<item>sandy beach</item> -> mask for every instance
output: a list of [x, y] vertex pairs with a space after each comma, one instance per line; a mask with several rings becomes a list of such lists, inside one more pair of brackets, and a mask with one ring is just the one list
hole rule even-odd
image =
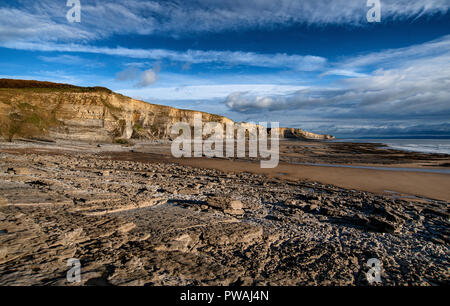
[[[287, 180], [296, 181], [302, 180], [315, 181], [348, 189], [353, 189], [383, 194], [390, 193], [399, 193], [399, 195], [420, 197], [446, 201], [450, 201], [450, 174], [411, 172], [379, 170], [317, 166], [301, 165], [282, 163], [275, 169], [261, 169], [258, 163], [234, 161], [199, 159], [183, 159], [172, 161], [178, 163], [176, 164], [205, 168], [237, 173], [242, 172], [247, 172], [266, 175], [269, 177], [276, 177]], [[363, 165], [370, 166], [376, 167], [376, 165]]]

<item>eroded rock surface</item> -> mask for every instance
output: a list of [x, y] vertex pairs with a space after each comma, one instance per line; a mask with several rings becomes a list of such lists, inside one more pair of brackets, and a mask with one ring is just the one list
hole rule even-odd
[[[68, 258], [78, 258], [82, 265], [82, 285], [366, 285], [367, 259], [376, 258], [382, 262], [382, 282], [387, 285], [410, 284], [449, 284], [449, 203], [436, 201], [425, 203], [413, 202], [310, 182], [289, 182], [246, 173], [237, 174], [179, 166], [167, 163], [145, 163], [107, 159], [95, 154], [18, 154], [0, 153], [0, 285], [67, 285]], [[229, 213], [243, 209], [243, 215]]]

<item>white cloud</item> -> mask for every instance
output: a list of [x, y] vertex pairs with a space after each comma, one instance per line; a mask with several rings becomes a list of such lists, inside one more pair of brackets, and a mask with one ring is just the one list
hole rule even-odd
[[141, 80], [135, 85], [138, 87], [145, 87], [150, 85], [156, 82], [157, 78], [157, 74], [155, 70], [151, 69], [148, 69], [143, 72], [141, 76]]
[[375, 52], [357, 56], [345, 58], [337, 63], [329, 63], [329, 67], [320, 75], [321, 77], [329, 75], [337, 75], [351, 77], [364, 77], [369, 75], [361, 71], [380, 69], [384, 67], [395, 68], [405, 67], [412, 64], [415, 61], [421, 61], [425, 59], [437, 58], [441, 56], [449, 53], [450, 47], [450, 35], [446, 35], [438, 39], [421, 44], [401, 48], [384, 50], [379, 52]]
[[0, 46], [13, 49], [41, 51], [75, 52], [104, 54], [108, 55], [142, 59], [161, 60], [165, 59], [175, 62], [179, 62], [195, 64], [210, 63], [220, 63], [230, 65], [243, 65], [259, 67], [276, 68], [284, 68], [302, 71], [313, 71], [323, 68], [326, 62], [325, 58], [314, 56], [288, 55], [279, 53], [275, 54], [261, 54], [252, 52], [228, 51], [213, 51], [189, 50], [182, 52], [163, 49], [132, 49], [121, 47], [112, 48], [106, 47], [98, 47], [85, 45], [73, 44], [39, 43], [33, 42], [1, 43], [0, 41]]
[[134, 81], [139, 80], [133, 87], [141, 88], [146, 87], [156, 82], [158, 78], [158, 74], [160, 71], [160, 64], [156, 63], [152, 69], [148, 69], [141, 72], [136, 66], [132, 65], [116, 74], [116, 81]]
[[438, 39], [418, 45], [414, 45], [402, 48], [385, 50], [380, 52], [371, 53], [347, 59], [338, 64], [340, 67], [349, 68], [359, 68], [377, 65], [387, 65], [394, 66], [400, 63], [405, 63], [406, 60], [419, 59], [426, 57], [430, 57], [437, 56], [448, 53], [450, 49], [450, 35], [446, 35]]
[[129, 89], [117, 90], [122, 94], [133, 97], [138, 97], [150, 101], [155, 99], [158, 100], [201, 100], [224, 99], [231, 93], [238, 91], [244, 91], [248, 93], [269, 95], [274, 93], [283, 94], [291, 93], [306, 88], [303, 86], [275, 85], [276, 84], [228, 84], [216, 85], [212, 84], [210, 85], [198, 85], [175, 87], [155, 87], [140, 89]]
[[33, 12], [27, 12], [23, 10], [4, 8], [0, 7], [0, 42], [50, 41], [67, 40], [91, 40], [97, 37], [96, 33], [91, 31], [82, 29], [78, 27], [65, 23], [59, 23], [53, 20], [47, 15], [41, 15], [33, 14]]
[[96, 67], [100, 67], [104, 65], [104, 64], [99, 62], [88, 59], [78, 56], [71, 55], [65, 54], [60, 54], [62, 55], [50, 56], [38, 56], [39, 59], [45, 62], [50, 63], [54, 63], [66, 65], [75, 65], [79, 66]]
[[321, 74], [320, 77], [328, 76], [329, 75], [336, 75], [350, 77], [362, 77], [367, 76], [367, 74], [355, 72], [355, 71], [348, 70], [342, 69], [331, 69], [333, 70], [329, 70]]

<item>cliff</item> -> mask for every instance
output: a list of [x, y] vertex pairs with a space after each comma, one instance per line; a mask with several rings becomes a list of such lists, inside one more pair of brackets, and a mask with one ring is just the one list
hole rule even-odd
[[279, 128], [279, 130], [280, 138], [297, 139], [302, 139], [321, 140], [334, 139], [335, 137], [331, 135], [329, 135], [317, 134], [305, 131], [303, 129], [289, 128]]
[[[187, 122], [192, 125], [195, 114], [201, 114], [204, 122], [220, 122], [221, 124], [232, 123], [231, 119], [222, 116], [195, 111], [178, 109], [171, 107], [139, 101], [113, 92], [108, 89], [100, 87], [79, 87], [71, 85], [34, 81], [0, 79], [0, 120], [2, 136], [10, 141], [15, 137], [77, 140], [99, 142], [125, 141], [132, 138], [139, 139], [171, 139], [170, 128], [176, 122]], [[285, 138], [318, 139], [328, 139], [329, 135], [318, 135], [306, 132], [299, 129], [280, 129], [280, 137]]]

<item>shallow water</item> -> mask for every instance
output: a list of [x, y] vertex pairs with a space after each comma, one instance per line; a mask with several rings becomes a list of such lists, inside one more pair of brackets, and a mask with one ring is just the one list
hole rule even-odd
[[312, 166], [332, 167], [349, 168], [364, 169], [375, 170], [392, 171], [415, 172], [437, 173], [446, 174], [450, 174], [450, 169], [432, 169], [416, 168], [412, 168], [390, 167], [384, 167], [368, 166], [346, 165], [332, 164], [310, 163], [296, 163], [296, 164]]
[[450, 139], [338, 139], [333, 141], [342, 142], [372, 143], [381, 143], [386, 145], [390, 148], [400, 150], [415, 152], [429, 153], [450, 154]]

